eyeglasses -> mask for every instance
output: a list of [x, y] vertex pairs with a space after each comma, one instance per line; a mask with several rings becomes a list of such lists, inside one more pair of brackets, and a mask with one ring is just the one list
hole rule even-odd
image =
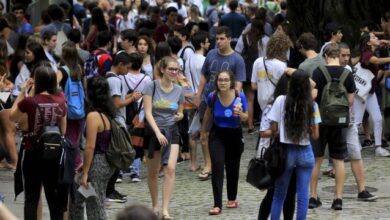
[[226, 83], [232, 81], [230, 79], [226, 78], [220, 78], [216, 81], [219, 83]]
[[180, 70], [177, 68], [172, 68], [171, 67], [167, 68], [168, 71], [173, 72], [177, 72]]

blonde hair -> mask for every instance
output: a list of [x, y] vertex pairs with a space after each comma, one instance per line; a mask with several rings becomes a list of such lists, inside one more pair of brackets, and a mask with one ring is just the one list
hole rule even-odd
[[168, 64], [172, 62], [178, 64], [177, 60], [174, 58], [170, 56], [164, 56], [156, 65], [156, 67], [154, 73], [154, 77], [158, 79], [158, 78], [162, 78], [163, 74], [161, 71], [161, 69], [163, 69], [167, 68]]

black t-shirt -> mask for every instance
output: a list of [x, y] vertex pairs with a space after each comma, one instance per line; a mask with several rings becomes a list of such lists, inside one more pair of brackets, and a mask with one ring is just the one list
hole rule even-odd
[[[312, 80], [316, 83], [316, 87], [318, 90], [318, 94], [316, 100], [317, 104], [320, 105], [322, 96], [323, 89], [327, 83], [327, 81], [324, 75], [320, 69], [316, 68], [313, 72]], [[349, 70], [349, 73], [345, 81], [344, 80], [344, 85], [348, 93], [354, 93], [356, 90], [356, 86], [354, 80], [353, 75]], [[334, 79], [339, 79], [343, 72], [345, 68], [341, 66], [326, 66], [327, 69], [333, 80]]]

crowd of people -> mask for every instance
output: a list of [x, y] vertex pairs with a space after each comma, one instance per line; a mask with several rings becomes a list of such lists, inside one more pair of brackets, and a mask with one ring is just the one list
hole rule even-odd
[[[390, 157], [388, 142], [390, 126], [383, 122], [389, 117], [390, 65], [390, 10], [382, 15], [380, 25], [363, 21], [358, 45], [349, 45], [342, 41], [343, 26], [335, 20], [324, 25], [323, 40], [310, 33], [296, 33], [288, 20], [287, 1], [271, 0], [260, 2], [228, 0], [221, 6], [217, 0], [209, 0], [207, 6], [201, 1], [125, 0], [120, 4], [107, 0], [77, 0], [72, 6], [65, 2], [51, 5], [42, 12], [40, 24], [34, 26], [29, 23], [28, 4], [13, 4], [10, 11], [0, 16], [0, 88], [2, 95], [0, 117], [1, 168], [15, 171], [15, 196], [24, 191], [24, 219], [42, 219], [42, 186], [45, 192], [51, 219], [84, 219], [84, 206], [88, 219], [107, 219], [105, 208], [107, 202], [126, 203], [127, 195], [116, 190], [115, 185], [128, 175], [133, 183], [142, 184], [141, 169], [146, 163], [147, 181], [152, 203], [150, 207], [138, 206], [128, 208], [118, 215], [118, 219], [174, 219], [170, 214], [171, 196], [175, 187], [175, 170], [178, 163], [188, 160], [199, 181], [211, 180], [214, 203], [210, 202], [209, 215], [221, 215], [223, 208], [234, 209], [240, 205], [237, 199], [241, 155], [245, 147], [268, 148], [274, 139], [278, 139], [286, 151], [286, 165], [282, 174], [274, 180], [274, 187], [268, 190], [260, 205], [258, 219], [280, 219], [283, 208], [284, 219], [292, 219], [296, 211], [296, 219], [306, 219], [307, 211], [322, 206], [317, 190], [321, 165], [327, 148], [329, 152], [329, 169], [323, 174], [335, 178], [335, 193], [331, 208], [342, 211], [345, 176], [345, 160], [349, 159], [358, 190], [357, 200], [372, 201], [378, 198], [366, 190], [363, 160], [361, 153], [362, 147], [373, 149], [377, 157]], [[58, 182], [59, 168], [58, 157], [49, 159], [36, 147], [37, 139], [48, 126], [54, 127], [76, 147], [74, 166], [76, 177], [72, 185]], [[128, 169], [117, 169], [111, 166], [105, 155], [109, 147], [112, 134], [111, 118], [134, 135], [134, 127], [142, 123], [142, 142], [131, 142], [137, 154]], [[86, 199], [77, 189], [81, 186], [95, 188], [96, 196]], [[245, 134], [259, 136], [258, 146], [244, 146]], [[223, 205], [222, 197], [225, 174], [228, 201]], [[197, 144], [202, 148], [203, 166], [198, 165]], [[158, 198], [159, 180], [163, 176], [163, 181], [161, 206]], [[359, 138], [359, 126], [364, 130], [365, 141], [361, 144]], [[334, 121], [329, 112], [342, 114]], [[335, 90], [339, 91], [335, 99], [330, 98]], [[20, 146], [15, 145], [17, 137], [21, 138]]]

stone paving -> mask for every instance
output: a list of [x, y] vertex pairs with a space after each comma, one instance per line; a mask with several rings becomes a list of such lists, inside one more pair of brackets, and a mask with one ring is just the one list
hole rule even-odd
[[[177, 219], [201, 219], [224, 220], [257, 219], [258, 207], [265, 193], [254, 188], [245, 182], [247, 164], [254, 153], [255, 143], [255, 135], [247, 135], [245, 150], [242, 157], [241, 164], [238, 198], [240, 205], [239, 209], [230, 210], [224, 209], [222, 215], [216, 216], [208, 216], [208, 210], [213, 206], [212, 190], [210, 181], [199, 181], [196, 173], [189, 171], [189, 162], [184, 162], [177, 165], [176, 180], [176, 184], [171, 203], [170, 214]], [[390, 173], [388, 170], [390, 166], [390, 158], [381, 158], [375, 157], [373, 148], [363, 150], [363, 155], [366, 173], [366, 185], [371, 192], [379, 197], [376, 202], [360, 202], [356, 200], [357, 194], [355, 181], [351, 172], [350, 163], [346, 164], [346, 190], [344, 194], [343, 205], [343, 211], [334, 211], [330, 208], [333, 197], [331, 190], [334, 185], [334, 180], [325, 176], [321, 176], [319, 183], [319, 194], [323, 203], [322, 207], [308, 212], [308, 219], [390, 219]], [[127, 205], [134, 203], [134, 202], [149, 205], [151, 204], [147, 183], [145, 165], [141, 177], [142, 181], [138, 183], [131, 183], [128, 177], [123, 179], [123, 183], [117, 184], [117, 190], [128, 195], [128, 200], [126, 204], [113, 203], [108, 206], [107, 211], [109, 219], [115, 219], [116, 213]], [[13, 176], [11, 172], [4, 171], [0, 171], [0, 192], [4, 193], [5, 197], [5, 203], [16, 216], [23, 219], [23, 195], [20, 195], [16, 201], [13, 201]], [[44, 214], [44, 219], [49, 219], [47, 206], [45, 203]], [[226, 187], [224, 190], [224, 204], [226, 201]], [[201, 158], [201, 151], [199, 146], [198, 151], [199, 158]], [[327, 166], [324, 161], [322, 170], [325, 170]]]

